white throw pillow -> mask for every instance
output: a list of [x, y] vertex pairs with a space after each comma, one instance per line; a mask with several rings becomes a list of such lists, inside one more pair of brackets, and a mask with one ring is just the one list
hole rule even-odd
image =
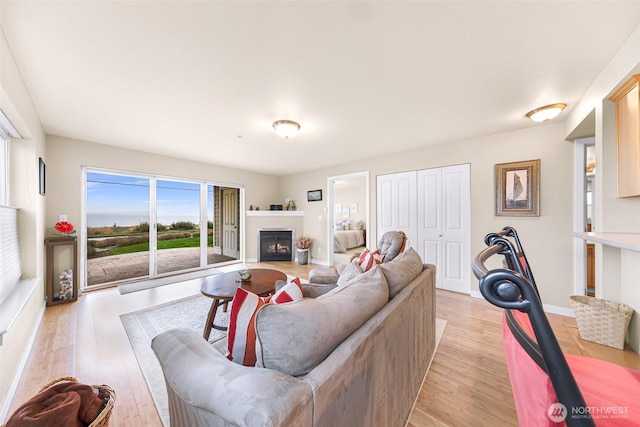
[[337, 286], [341, 286], [345, 284], [354, 278], [362, 274], [363, 272], [358, 262], [358, 258], [354, 258], [354, 259], [351, 263], [347, 265], [340, 275], [337, 282]]

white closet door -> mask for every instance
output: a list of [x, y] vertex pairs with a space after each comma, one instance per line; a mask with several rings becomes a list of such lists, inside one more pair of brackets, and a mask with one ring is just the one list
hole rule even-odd
[[[393, 200], [398, 198], [395, 194], [396, 179], [395, 174], [377, 176], [377, 236], [378, 240], [385, 232], [393, 230], [395, 225], [394, 222], [395, 217], [394, 212], [396, 204]], [[373, 246], [375, 242], [369, 243]]]
[[[415, 248], [425, 263], [433, 264], [437, 266], [441, 265], [440, 255], [441, 251], [441, 219], [442, 215], [441, 202], [441, 168], [419, 170], [417, 174], [418, 198], [418, 241]], [[441, 288], [441, 279], [440, 268], [436, 268], [436, 287]]]
[[457, 292], [470, 293], [470, 274], [471, 264], [470, 241], [470, 166], [466, 164], [442, 168], [442, 236], [441, 267], [442, 288]]
[[397, 205], [398, 209], [397, 231], [403, 231], [407, 237], [407, 247], [416, 245], [417, 241], [417, 197], [416, 199], [417, 190], [416, 186], [417, 174], [416, 170], [410, 172], [400, 173], [396, 174], [397, 178], [397, 192], [398, 196]]
[[467, 164], [418, 171], [418, 251], [424, 262], [436, 265], [436, 287], [463, 293], [470, 293], [470, 168]]
[[417, 216], [416, 187], [416, 170], [411, 172], [383, 175], [377, 176], [377, 236], [378, 240], [386, 231], [403, 231], [407, 236], [409, 245], [415, 246], [417, 241]]

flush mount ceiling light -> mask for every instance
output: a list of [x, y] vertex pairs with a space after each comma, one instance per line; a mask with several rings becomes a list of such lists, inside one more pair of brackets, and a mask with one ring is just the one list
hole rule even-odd
[[537, 122], [542, 122], [550, 120], [554, 118], [565, 108], [566, 108], [566, 104], [562, 103], [557, 103], [538, 108], [531, 111], [526, 114], [526, 118], [527, 117]]
[[295, 137], [301, 126], [296, 122], [289, 120], [279, 120], [273, 123], [273, 127], [278, 135], [282, 137], [287, 139], [291, 137]]

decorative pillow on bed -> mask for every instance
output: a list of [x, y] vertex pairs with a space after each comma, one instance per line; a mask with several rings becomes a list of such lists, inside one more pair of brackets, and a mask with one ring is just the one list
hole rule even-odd
[[334, 230], [338, 231], [343, 230], [343, 221], [341, 220], [335, 220], [334, 223]]
[[296, 301], [303, 299], [302, 286], [299, 278], [295, 278], [289, 283], [285, 285], [273, 295], [263, 298], [240, 287], [236, 291], [231, 309], [229, 320], [227, 346], [228, 353], [227, 358], [232, 361], [247, 366], [255, 366], [256, 362], [256, 358], [255, 345], [256, 341], [255, 322], [255, 316], [259, 308], [266, 304], [281, 304]]
[[361, 270], [357, 257], [351, 263], [347, 265], [340, 275], [336, 284], [340, 286], [345, 284], [355, 277], [357, 277], [363, 273], [362, 268]]
[[381, 255], [379, 249], [372, 252], [367, 249], [358, 257], [358, 262], [362, 271], [365, 272], [371, 269], [374, 265], [378, 265], [382, 263], [385, 255]]
[[362, 227], [362, 222], [360, 221], [349, 221], [348, 226], [349, 230], [360, 230]]

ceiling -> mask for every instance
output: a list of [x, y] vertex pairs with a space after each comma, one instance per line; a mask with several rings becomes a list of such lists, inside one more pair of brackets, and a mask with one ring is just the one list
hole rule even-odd
[[[286, 175], [385, 154], [541, 125], [524, 118], [526, 112], [542, 105], [564, 101], [569, 106], [557, 120], [563, 120], [640, 22], [640, 1], [468, 1], [278, 1], [19, 1], [1, 0], [0, 23], [23, 76], [46, 133], [50, 134], [276, 175]], [[286, 140], [278, 137], [270, 126], [276, 119], [292, 119], [302, 124], [299, 136]]]

